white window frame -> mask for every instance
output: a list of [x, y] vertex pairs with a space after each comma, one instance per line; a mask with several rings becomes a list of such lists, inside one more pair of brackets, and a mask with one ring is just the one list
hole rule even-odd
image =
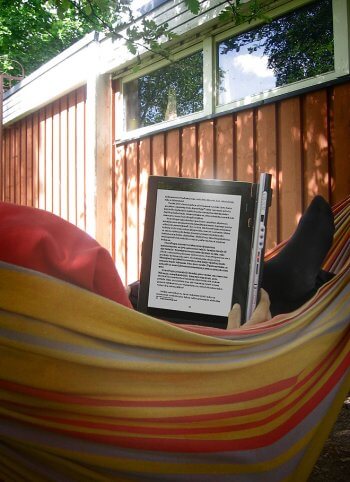
[[127, 74], [121, 78], [121, 92], [117, 97], [117, 104], [116, 108], [118, 112], [123, 112], [123, 115], [118, 117], [118, 123], [116, 127], [117, 136], [117, 140], [122, 140], [139, 137], [152, 133], [157, 129], [165, 129], [177, 126], [184, 123], [195, 121], [203, 117], [212, 114], [213, 106], [212, 96], [207, 93], [212, 91], [210, 87], [212, 80], [212, 74], [213, 68], [211, 64], [206, 62], [209, 58], [212, 59], [211, 46], [212, 42], [209, 38], [176, 53], [172, 57], [172, 61], [176, 62], [199, 51], [203, 51], [203, 109], [195, 113], [182, 116], [172, 120], [164, 121], [147, 126], [131, 130], [126, 131], [126, 114], [123, 101], [124, 85], [131, 81], [170, 65], [170, 61], [166, 59], [160, 60], [148, 66], [130, 74]]
[[[221, 105], [217, 104], [217, 86], [215, 83], [215, 113], [222, 113], [226, 111], [243, 107], [270, 99], [274, 97], [288, 94], [302, 90], [337, 79], [342, 76], [349, 74], [349, 8], [347, 5], [347, 0], [332, 0], [333, 16], [334, 52], [334, 71], [322, 74], [271, 89], [258, 94], [250, 95], [238, 100]], [[269, 12], [268, 15], [272, 18], [280, 17], [303, 6], [314, 3], [312, 0], [297, 0], [297, 1], [283, 5]], [[233, 28], [218, 35], [214, 38], [215, 50], [215, 73], [217, 68], [217, 58], [216, 51], [218, 43], [224, 40], [244, 32], [248, 30], [246, 25], [237, 28]], [[262, 25], [262, 21], [257, 21], [249, 25], [249, 31]]]
[[[123, 101], [123, 85], [128, 82], [166, 66], [170, 63], [167, 59], [160, 60], [131, 73], [117, 76], [121, 79], [122, 91], [117, 97], [117, 112], [123, 112], [123, 116], [117, 116], [117, 123], [116, 127], [117, 141], [121, 141], [138, 138], [145, 135], [191, 123], [214, 115], [237, 110], [281, 96], [290, 94], [330, 82], [350, 74], [350, 6], [348, 0], [332, 0], [334, 43], [334, 71], [312, 77], [283, 86], [271, 89], [260, 94], [252, 95], [236, 101], [221, 105], [217, 105], [217, 78], [216, 74], [217, 64], [216, 48], [219, 42], [257, 27], [264, 23], [260, 19], [249, 24], [245, 24], [225, 30], [220, 26], [220, 33], [213, 33], [206, 38], [172, 55], [174, 62], [203, 49], [203, 110], [171, 120], [158, 123], [149, 126], [126, 131], [125, 127], [126, 123]], [[300, 7], [313, 3], [314, 0], [295, 0], [295, 1], [283, 3], [269, 11], [268, 14], [272, 19], [281, 16]]]

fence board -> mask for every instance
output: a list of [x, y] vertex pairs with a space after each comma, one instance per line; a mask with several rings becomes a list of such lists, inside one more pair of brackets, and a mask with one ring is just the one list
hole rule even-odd
[[278, 212], [277, 208], [278, 202], [278, 192], [276, 188], [276, 177], [278, 169], [277, 165], [276, 134], [276, 112], [275, 105], [272, 104], [258, 109], [256, 119], [256, 164], [257, 174], [264, 172], [269, 172], [272, 176], [273, 201], [269, 213], [267, 236], [267, 250], [272, 248], [277, 244], [278, 222]]
[[139, 206], [138, 199], [139, 195], [138, 176], [138, 162], [137, 143], [135, 142], [129, 144], [126, 149], [126, 173], [127, 177], [126, 186], [126, 199], [127, 221], [127, 244], [128, 248], [127, 253], [127, 283], [130, 283], [138, 279], [139, 263], [138, 257], [139, 253], [139, 228], [138, 224], [139, 214]]
[[25, 144], [24, 149], [26, 160], [26, 173], [24, 174], [24, 178], [26, 182], [26, 198], [23, 204], [27, 204], [29, 206], [33, 206], [33, 190], [34, 182], [33, 175], [34, 177], [33, 160], [33, 117], [26, 118], [25, 127]]
[[236, 146], [237, 158], [236, 162], [237, 167], [236, 178], [241, 181], [254, 182], [255, 171], [254, 160], [254, 118], [252, 109], [238, 114], [236, 123], [237, 127], [236, 136]]
[[27, 153], [26, 146], [27, 142], [26, 137], [26, 124], [22, 122], [19, 127], [20, 131], [20, 143], [19, 150], [20, 172], [20, 177], [19, 181], [20, 187], [20, 204], [26, 204], [27, 202]]
[[31, 204], [35, 207], [39, 207], [39, 192], [40, 188], [39, 177], [39, 115], [37, 111], [32, 117], [32, 139], [31, 137], [32, 144], [31, 148], [32, 152], [33, 179], [32, 203]]
[[66, 96], [60, 100], [60, 140], [59, 138], [60, 146], [60, 188], [61, 192], [60, 201], [60, 212], [62, 217], [67, 220], [68, 218], [68, 103]]
[[20, 128], [17, 124], [14, 131], [14, 170], [13, 174], [14, 176], [14, 202], [19, 204], [21, 200], [21, 183], [20, 176], [21, 170], [20, 147], [21, 149], [20, 132]]
[[214, 178], [214, 160], [215, 156], [214, 133], [214, 121], [206, 121], [199, 124], [198, 133], [198, 148], [199, 152], [198, 175], [199, 178], [205, 178], [210, 179]]
[[181, 171], [181, 177], [190, 177], [192, 178], [197, 177], [197, 137], [196, 126], [185, 127], [182, 131], [182, 138]]
[[181, 162], [180, 139], [180, 132], [177, 128], [176, 130], [172, 130], [166, 133], [164, 138], [165, 140], [165, 171], [167, 176], [180, 176]]
[[138, 234], [139, 244], [139, 260], [141, 259], [141, 255], [142, 243], [144, 228], [146, 206], [147, 196], [147, 191], [148, 179], [151, 172], [151, 142], [150, 138], [145, 138], [140, 141], [139, 154], [140, 155], [139, 162], [139, 203], [138, 222], [139, 230]]
[[303, 100], [304, 101], [303, 110], [303, 137], [305, 181], [304, 206], [309, 204], [312, 198], [319, 194], [328, 200], [329, 194], [328, 142], [327, 91], [319, 91], [306, 95]]
[[302, 212], [303, 206], [303, 185], [304, 187], [301, 150], [302, 152], [301, 142], [302, 138], [301, 133], [301, 122], [300, 102], [299, 98], [293, 98], [281, 102], [279, 107], [278, 124], [278, 135], [279, 171], [278, 175], [279, 193], [279, 240], [287, 239], [293, 232]]
[[6, 180], [5, 191], [5, 201], [10, 202], [11, 200], [10, 195], [11, 187], [10, 189], [11, 183], [11, 162], [12, 162], [10, 153], [12, 152], [11, 147], [11, 145], [12, 129], [9, 134], [5, 139], [5, 159], [7, 159], [7, 163], [5, 167]]
[[77, 225], [77, 207], [76, 209], [77, 200], [76, 167], [77, 146], [76, 129], [76, 91], [68, 95], [68, 121], [69, 125], [68, 138], [68, 155], [69, 159], [68, 170], [68, 198], [69, 202], [68, 207], [68, 220]]
[[38, 207], [42, 209], [46, 208], [46, 172], [46, 164], [45, 160], [46, 148], [46, 139], [45, 116], [45, 110], [41, 108], [39, 115], [39, 144], [38, 155], [39, 177], [39, 192]]
[[152, 175], [165, 175], [165, 143], [164, 134], [158, 134], [152, 137]]
[[60, 131], [60, 108], [59, 101], [55, 101], [53, 105], [52, 136], [53, 136], [52, 143], [53, 143], [52, 148], [52, 212], [57, 215], [61, 215], [61, 179], [60, 164], [61, 160], [60, 143], [61, 132]]
[[45, 131], [46, 141], [45, 148], [46, 146], [45, 159], [45, 182], [46, 186], [45, 195], [45, 208], [49, 211], [53, 212], [53, 109], [51, 104], [46, 107]]
[[349, 141], [350, 137], [350, 83], [345, 84], [334, 87], [332, 94], [333, 98], [330, 133], [333, 156], [331, 162], [331, 170], [333, 178], [331, 186], [332, 196], [332, 201], [336, 202], [340, 201], [350, 194], [350, 145]]
[[85, 192], [86, 192], [85, 185], [85, 131], [85, 90], [83, 86], [76, 91], [76, 200], [77, 224], [81, 229], [85, 229], [86, 225], [86, 218], [85, 203], [86, 199]]
[[124, 283], [126, 282], [126, 265], [127, 261], [126, 256], [127, 236], [126, 217], [126, 180], [125, 157], [125, 146], [118, 146], [116, 150], [116, 158], [114, 172], [114, 176], [115, 180], [114, 184], [115, 188], [114, 199], [114, 211], [115, 215], [114, 219], [113, 228], [115, 252], [115, 260], [118, 267], [118, 271], [121, 278]]
[[216, 142], [215, 177], [220, 179], [229, 180], [234, 178], [233, 166], [233, 119], [231, 115], [218, 118], [216, 121], [216, 129], [215, 144]]

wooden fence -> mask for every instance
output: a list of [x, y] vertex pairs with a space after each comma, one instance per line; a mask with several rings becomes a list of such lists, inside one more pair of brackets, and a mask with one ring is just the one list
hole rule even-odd
[[[109, 239], [108, 245], [124, 281], [131, 282], [138, 278], [147, 189], [147, 179], [150, 174], [245, 180], [250, 181], [256, 180], [260, 171], [272, 172], [274, 192], [268, 231], [268, 247], [272, 247], [292, 233], [301, 214], [313, 196], [320, 193], [332, 203], [344, 198], [350, 191], [350, 82], [303, 94], [260, 107], [221, 116], [191, 125], [162, 132], [116, 146], [114, 153], [111, 148], [114, 137], [113, 127], [110, 133], [110, 147], [98, 162], [105, 169], [96, 169], [97, 183], [97, 213], [105, 239]], [[0, 199], [42, 208], [53, 212], [85, 229], [86, 225], [86, 89], [82, 87], [8, 127], [3, 132], [2, 161], [0, 168]], [[122, 114], [113, 108], [113, 96], [111, 96], [111, 126], [114, 118]]]
[[350, 193], [350, 109], [350, 83], [308, 93], [257, 108], [250, 109], [161, 133], [117, 146], [114, 166], [113, 195], [112, 251], [124, 281], [131, 282], [138, 278], [143, 230], [148, 174], [244, 180], [251, 181], [256, 180], [260, 171], [270, 172], [273, 176], [273, 199], [268, 228], [268, 248], [272, 247], [292, 233], [304, 209], [316, 194], [321, 194], [333, 204]]
[[86, 89], [82, 87], [61, 98], [5, 129], [3, 133], [2, 160], [0, 167], [0, 200], [37, 207], [47, 210], [59, 215], [84, 229], [85, 223], [85, 117]]

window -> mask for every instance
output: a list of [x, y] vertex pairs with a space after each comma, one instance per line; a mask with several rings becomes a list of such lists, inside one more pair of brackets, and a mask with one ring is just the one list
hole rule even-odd
[[332, 6], [331, 0], [324, 0], [299, 9], [257, 28], [222, 41], [217, 44], [218, 67], [217, 76], [217, 103], [221, 105], [236, 101], [245, 97], [255, 95], [276, 87], [280, 87], [318, 75], [334, 71], [334, 52]]
[[127, 131], [156, 124], [165, 121], [170, 121], [203, 110], [203, 52], [199, 51], [169, 65], [125, 83], [123, 88], [126, 125]]
[[350, 9], [348, 0], [282, 0], [278, 2], [271, 1], [271, 9], [266, 14], [271, 21], [265, 23], [259, 19], [254, 25], [244, 24], [226, 29], [218, 21], [208, 35], [208, 22], [215, 19], [216, 11], [204, 13], [198, 20], [198, 28], [203, 24], [203, 30], [190, 38], [191, 46], [186, 46], [184, 38], [179, 36], [178, 52], [174, 55], [177, 60], [171, 63], [164, 60], [146, 66], [137, 73], [123, 73], [121, 94], [118, 98], [118, 106], [124, 113], [117, 126], [118, 140], [146, 134], [155, 130], [172, 127], [220, 113], [237, 110], [254, 103], [264, 102], [277, 96], [289, 94], [349, 75], [350, 65], [349, 47], [350, 29]]

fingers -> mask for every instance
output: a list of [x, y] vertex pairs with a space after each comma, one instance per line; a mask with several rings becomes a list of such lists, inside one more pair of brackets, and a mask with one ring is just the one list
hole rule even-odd
[[245, 325], [248, 326], [257, 324], [268, 320], [271, 319], [270, 306], [270, 301], [268, 293], [263, 289], [261, 289], [260, 294], [260, 299], [259, 303], [253, 313], [251, 318], [247, 321]]
[[239, 304], [235, 304], [232, 308], [228, 316], [228, 322], [227, 329], [230, 330], [242, 328], [264, 322], [271, 319], [270, 306], [270, 301], [268, 293], [262, 288], [260, 294], [260, 299], [259, 303], [253, 313], [251, 318], [245, 324], [241, 325], [241, 309]]
[[228, 322], [227, 329], [230, 330], [236, 329], [240, 327], [241, 319], [241, 309], [239, 304], [234, 304], [228, 316]]

